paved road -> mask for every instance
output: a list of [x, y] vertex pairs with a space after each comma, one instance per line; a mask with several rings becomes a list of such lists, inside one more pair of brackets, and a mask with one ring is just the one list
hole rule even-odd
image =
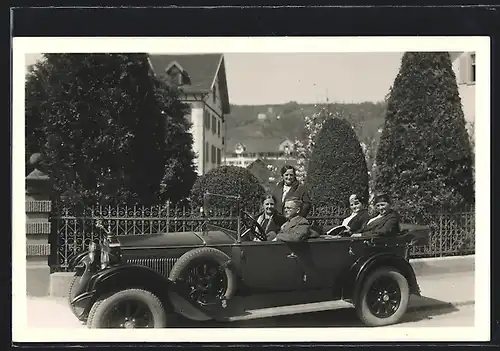
[[[294, 315], [231, 323], [230, 327], [354, 327], [364, 327], [357, 318], [354, 309], [344, 309], [298, 315]], [[433, 327], [437, 326], [454, 327], [474, 327], [474, 304], [446, 308], [418, 310], [408, 313], [397, 327]], [[71, 315], [67, 308], [64, 300], [54, 300], [48, 301], [40, 299], [31, 301], [28, 321], [29, 328], [86, 328]], [[216, 323], [210, 323], [203, 326], [210, 327], [224, 327], [224, 324]], [[200, 324], [186, 324], [185, 327], [200, 327]]]
[[[275, 317], [257, 320], [230, 323], [230, 327], [336, 327], [362, 327], [357, 318], [355, 312], [352, 308], [344, 309], [311, 313], [307, 314]], [[474, 272], [449, 274], [439, 276], [420, 277], [419, 281], [423, 294], [426, 298], [414, 301], [419, 305], [440, 302], [474, 301]], [[85, 328], [71, 313], [65, 299], [28, 298], [28, 326], [35, 328]], [[463, 326], [474, 326], [474, 304], [469, 304], [456, 307], [449, 307], [437, 309], [429, 309], [407, 313], [403, 320], [398, 326], [403, 327], [421, 326], [425, 327], [442, 326], [456, 327]], [[204, 324], [205, 327], [224, 327], [224, 324], [216, 323]], [[200, 324], [190, 325], [185, 326], [200, 327]]]

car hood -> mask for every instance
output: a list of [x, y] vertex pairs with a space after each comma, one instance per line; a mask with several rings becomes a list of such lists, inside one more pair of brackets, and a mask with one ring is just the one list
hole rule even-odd
[[164, 233], [149, 235], [124, 235], [116, 237], [119, 243], [121, 248], [148, 248], [171, 247], [193, 246], [218, 245], [231, 244], [237, 242], [233, 238], [221, 231], [207, 231], [203, 232], [180, 232]]

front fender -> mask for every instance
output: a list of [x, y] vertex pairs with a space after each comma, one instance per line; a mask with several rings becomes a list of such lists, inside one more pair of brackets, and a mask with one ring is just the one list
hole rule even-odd
[[75, 268], [77, 266], [84, 260], [87, 255], [88, 255], [89, 251], [85, 251], [75, 256], [68, 262], [68, 266], [69, 270], [73, 271]]
[[209, 319], [217, 317], [212, 311], [199, 305], [190, 297], [188, 288], [182, 282], [178, 281], [174, 282], [148, 267], [142, 265], [126, 264], [108, 268], [95, 274], [89, 283], [87, 291], [93, 293], [92, 303], [99, 297], [117, 291], [134, 288], [140, 288], [149, 291], [154, 294], [161, 300], [164, 307], [168, 312], [176, 312], [189, 310], [189, 315], [196, 319]]
[[96, 272], [91, 279], [88, 286], [88, 291], [95, 291], [98, 295], [131, 288], [141, 288], [149, 290], [153, 289], [152, 293], [158, 293], [162, 296], [168, 290], [169, 282], [166, 278], [152, 269], [143, 265], [127, 264], [112, 266], [106, 269]]
[[392, 267], [401, 272], [406, 278], [409, 284], [411, 294], [420, 295], [420, 289], [418, 285], [415, 273], [412, 266], [410, 264], [405, 258], [391, 253], [380, 253], [363, 257], [357, 260], [349, 270], [344, 280], [342, 291], [343, 299], [355, 299], [358, 295], [360, 291], [362, 283], [369, 273], [375, 269], [383, 266], [386, 267]]

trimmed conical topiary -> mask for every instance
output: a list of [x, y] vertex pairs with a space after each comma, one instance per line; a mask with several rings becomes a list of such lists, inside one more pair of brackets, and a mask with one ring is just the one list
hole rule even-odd
[[375, 187], [377, 191], [388, 191], [401, 209], [406, 209], [415, 214], [429, 213], [438, 209], [474, 204], [474, 189], [472, 167], [472, 152], [465, 125], [465, 121], [456, 81], [449, 54], [435, 52], [423, 53], [409, 52], [404, 54], [399, 72], [396, 78], [388, 100], [387, 114], [376, 157], [375, 178]]
[[312, 201], [320, 206], [325, 205], [340, 206], [344, 207], [348, 205], [349, 196], [354, 193], [368, 197], [368, 173], [365, 158], [359, 141], [352, 127], [345, 119], [333, 118], [325, 121], [314, 146], [308, 168], [306, 184], [310, 190]]

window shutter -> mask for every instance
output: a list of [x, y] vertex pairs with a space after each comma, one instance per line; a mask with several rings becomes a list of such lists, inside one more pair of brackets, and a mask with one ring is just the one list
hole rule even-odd
[[460, 84], [464, 84], [469, 83], [470, 79], [470, 65], [471, 63], [470, 58], [470, 54], [468, 53], [464, 53], [460, 56], [459, 63], [459, 82]]

